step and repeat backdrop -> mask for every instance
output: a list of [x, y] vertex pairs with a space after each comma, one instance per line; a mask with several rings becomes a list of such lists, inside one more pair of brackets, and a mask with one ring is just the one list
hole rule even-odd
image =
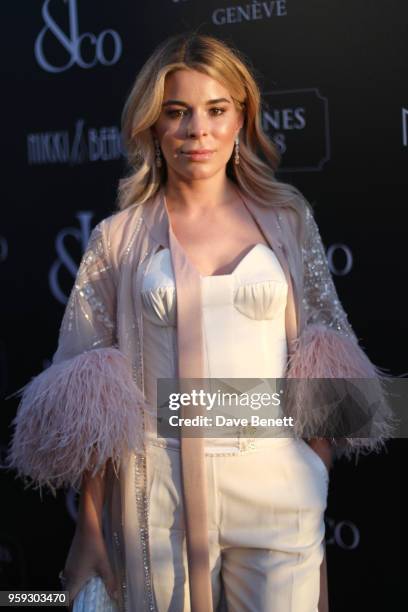
[[[81, 255], [94, 225], [114, 211], [117, 185], [126, 168], [120, 133], [120, 114], [136, 74], [155, 46], [169, 35], [193, 29], [220, 37], [242, 50], [254, 68], [264, 98], [263, 126], [283, 155], [278, 177], [297, 186], [314, 206], [338, 292], [362, 345], [375, 363], [396, 376], [407, 372], [406, 226], [408, 141], [407, 36], [408, 6], [401, 0], [362, 2], [285, 0], [248, 2], [183, 0], [156, 0], [148, 2], [85, 0], [9, 0], [1, 3], [2, 123], [0, 152], [2, 157], [0, 251], [2, 325], [0, 330], [1, 450], [3, 457], [10, 438], [10, 426], [19, 401], [6, 398], [46, 367], [56, 347], [59, 326]], [[406, 514], [400, 500], [407, 446], [404, 440], [392, 440], [383, 454], [361, 458], [357, 465], [340, 461], [332, 471], [326, 520], [326, 536], [331, 607], [332, 612], [396, 609], [405, 587]], [[75, 526], [77, 499], [73, 492], [60, 492], [56, 498], [27, 489], [8, 472], [0, 471], [1, 489], [0, 545], [0, 588], [59, 588], [57, 573], [63, 566]]]

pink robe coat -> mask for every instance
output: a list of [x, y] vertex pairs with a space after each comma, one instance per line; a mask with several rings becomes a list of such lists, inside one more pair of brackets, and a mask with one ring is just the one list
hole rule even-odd
[[[143, 352], [143, 323], [141, 301], [141, 284], [144, 266], [161, 246], [170, 248], [177, 287], [177, 324], [180, 378], [199, 377], [201, 369], [199, 279], [186, 260], [171, 229], [161, 190], [143, 205], [135, 204], [106, 218], [94, 228], [80, 265], [61, 325], [58, 346], [50, 367], [35, 377], [23, 388], [21, 402], [14, 422], [15, 430], [9, 454], [9, 465], [30, 483], [55, 489], [67, 486], [79, 488], [84, 470], [93, 468], [95, 472], [106, 467], [107, 491], [104, 514], [107, 543], [112, 564], [121, 585], [121, 608], [132, 611], [155, 610], [149, 561], [148, 508], [146, 497], [146, 459], [144, 449], [144, 427], [150, 409], [144, 397]], [[335, 456], [357, 457], [359, 453], [379, 452], [392, 434], [392, 416], [380, 381], [381, 373], [370, 361], [359, 344], [338, 298], [328, 266], [319, 231], [309, 208], [305, 206], [305, 233], [300, 233], [295, 212], [283, 207], [261, 206], [244, 197], [244, 202], [281, 264], [288, 282], [286, 329], [289, 355], [286, 374], [287, 378], [340, 378], [373, 379], [380, 401], [370, 421], [370, 437], [344, 437], [334, 445]], [[200, 529], [195, 529], [200, 518], [205, 522], [205, 505], [186, 509], [187, 538], [189, 543], [189, 571], [193, 597], [209, 587], [209, 576], [197, 570], [194, 545], [200, 545]], [[330, 418], [325, 409], [303, 398], [294, 405], [295, 433], [301, 437]], [[190, 472], [185, 474], [184, 487], [190, 487], [188, 480], [195, 465], [202, 479], [200, 438], [189, 439], [185, 453], [193, 452]], [[203, 500], [204, 480], [194, 483]], [[193, 603], [193, 612], [207, 608]], [[198, 542], [194, 542], [194, 533], [198, 533]]]

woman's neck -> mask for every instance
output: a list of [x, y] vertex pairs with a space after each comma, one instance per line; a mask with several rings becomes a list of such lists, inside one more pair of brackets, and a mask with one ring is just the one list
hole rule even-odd
[[236, 188], [224, 173], [223, 175], [199, 180], [191, 180], [189, 181], [177, 179], [169, 176], [164, 189], [167, 204], [169, 211], [180, 212], [182, 209], [187, 216], [190, 212], [194, 214], [204, 210], [208, 210], [227, 205], [237, 198]]

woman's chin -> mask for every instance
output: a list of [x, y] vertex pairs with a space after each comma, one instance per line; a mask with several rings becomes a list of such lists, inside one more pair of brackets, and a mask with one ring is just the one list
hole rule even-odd
[[218, 173], [220, 169], [216, 168], [212, 165], [201, 162], [199, 163], [191, 163], [188, 167], [184, 167], [180, 172], [180, 173], [184, 178], [192, 180], [199, 180], [212, 178], [214, 176]]

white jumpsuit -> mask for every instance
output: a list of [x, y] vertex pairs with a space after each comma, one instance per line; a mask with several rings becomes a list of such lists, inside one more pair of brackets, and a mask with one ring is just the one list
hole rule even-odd
[[[329, 477], [325, 465], [316, 453], [302, 440], [292, 438], [242, 437], [205, 438], [205, 459], [207, 471], [210, 560], [214, 610], [220, 609], [221, 591], [229, 612], [317, 612], [321, 562], [323, 557], [324, 521]], [[267, 379], [282, 377], [286, 367], [287, 349], [285, 330], [285, 313], [287, 285], [284, 273], [273, 251], [259, 242], [248, 252], [230, 275], [201, 276], [205, 377], [210, 378], [248, 378]], [[149, 506], [149, 533], [152, 582], [158, 612], [189, 612], [189, 592], [181, 483], [179, 441], [175, 438], [157, 438], [154, 422], [147, 422], [147, 491]], [[173, 378], [177, 376], [176, 292], [170, 252], [166, 247], [157, 252], [144, 272], [142, 295], [144, 324], [143, 359], [146, 398], [155, 406], [157, 378]]]

